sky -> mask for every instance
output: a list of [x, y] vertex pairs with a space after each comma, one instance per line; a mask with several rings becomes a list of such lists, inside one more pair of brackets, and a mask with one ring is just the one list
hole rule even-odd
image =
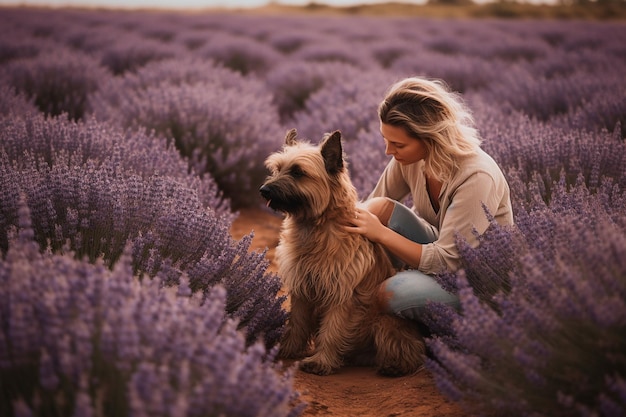
[[[72, 6], [77, 6], [123, 8], [158, 8], [181, 9], [194, 8], [196, 9], [218, 7], [223, 8], [241, 8], [256, 7], [265, 5], [271, 0], [0, 0], [0, 5], [42, 5], [55, 7]], [[301, 6], [314, 2], [335, 6], [348, 6], [360, 4], [385, 2], [384, 0], [277, 0], [276, 3]], [[402, 2], [409, 3], [422, 4], [426, 0], [405, 0]]]

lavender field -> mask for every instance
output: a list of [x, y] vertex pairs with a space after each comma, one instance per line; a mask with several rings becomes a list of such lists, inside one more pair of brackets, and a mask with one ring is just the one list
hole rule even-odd
[[269, 271], [264, 254], [249, 251], [252, 235], [236, 241], [228, 233], [238, 210], [261, 204], [257, 190], [265, 177], [264, 158], [281, 146], [285, 131], [295, 126], [301, 136], [317, 141], [323, 133], [340, 128], [353, 181], [362, 198], [370, 192], [387, 160], [375, 111], [387, 87], [402, 76], [419, 75], [443, 79], [464, 96], [474, 114], [485, 148], [501, 166], [511, 186], [517, 226], [506, 229], [493, 224], [474, 249], [459, 239], [464, 270], [437, 277], [447, 288], [460, 294], [463, 308], [460, 314], [433, 303], [427, 322], [433, 330], [428, 365], [442, 393], [474, 416], [626, 416], [626, 42], [626, 24], [585, 21], [276, 16], [25, 9], [0, 8], [0, 416], [297, 416], [305, 406], [293, 386], [293, 369], [284, 370], [274, 356], [286, 319], [279, 277]]

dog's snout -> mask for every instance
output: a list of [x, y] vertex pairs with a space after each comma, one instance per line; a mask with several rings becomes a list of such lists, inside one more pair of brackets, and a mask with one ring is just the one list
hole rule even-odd
[[271, 188], [267, 185], [265, 184], [260, 187], [259, 191], [263, 198], [268, 199], [270, 199], [271, 195]]

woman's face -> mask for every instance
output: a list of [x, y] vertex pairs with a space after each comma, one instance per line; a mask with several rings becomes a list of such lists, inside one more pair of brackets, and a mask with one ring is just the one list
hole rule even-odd
[[380, 132], [384, 139], [386, 147], [385, 153], [394, 157], [396, 161], [403, 165], [408, 165], [424, 159], [427, 154], [427, 149], [423, 140], [414, 138], [408, 135], [404, 128], [382, 123], [380, 125]]

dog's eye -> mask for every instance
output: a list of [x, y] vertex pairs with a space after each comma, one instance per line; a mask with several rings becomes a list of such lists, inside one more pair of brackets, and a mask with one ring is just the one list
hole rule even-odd
[[304, 172], [298, 165], [294, 166], [290, 169], [290, 175], [294, 178], [301, 178], [305, 176], [305, 174]]

